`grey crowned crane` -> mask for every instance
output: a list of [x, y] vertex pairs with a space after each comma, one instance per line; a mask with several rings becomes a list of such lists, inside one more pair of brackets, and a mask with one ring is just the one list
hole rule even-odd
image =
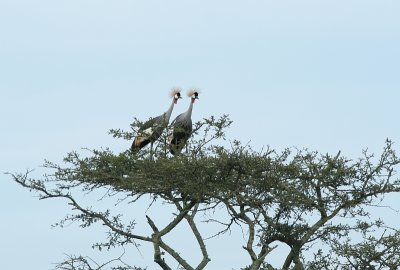
[[136, 153], [138, 151], [150, 143], [151, 143], [151, 152], [152, 150], [153, 144], [161, 135], [163, 131], [167, 126], [169, 122], [174, 106], [181, 97], [180, 93], [181, 89], [177, 88], [172, 88], [170, 95], [172, 98], [172, 103], [167, 111], [161, 115], [151, 119], [144, 123], [142, 127], [139, 129], [138, 133], [134, 139], [131, 148], [132, 152]]
[[169, 144], [170, 154], [176, 155], [180, 153], [185, 145], [186, 145], [187, 141], [191, 135], [192, 131], [192, 122], [191, 118], [193, 106], [195, 102], [199, 95], [199, 91], [195, 89], [190, 89], [187, 94], [191, 99], [189, 107], [187, 111], [177, 116], [172, 123], [173, 129], [172, 133], [170, 137]]

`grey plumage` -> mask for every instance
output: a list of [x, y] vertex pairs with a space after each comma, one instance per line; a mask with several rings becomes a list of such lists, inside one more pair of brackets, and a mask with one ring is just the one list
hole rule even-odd
[[177, 116], [172, 123], [172, 129], [173, 127], [172, 133], [170, 137], [169, 144], [170, 154], [176, 155], [180, 153], [186, 144], [191, 135], [192, 131], [192, 121], [191, 117], [192, 113], [193, 105], [198, 97], [198, 90], [193, 89], [188, 91], [188, 95], [191, 99], [190, 105], [187, 111]]
[[172, 103], [167, 111], [161, 115], [151, 119], [145, 122], [141, 128], [139, 129], [138, 133], [134, 139], [131, 146], [131, 150], [135, 153], [150, 143], [153, 144], [161, 135], [165, 127], [168, 125], [174, 106], [181, 97], [180, 93], [180, 89], [175, 88], [171, 91], [171, 95], [173, 99]]

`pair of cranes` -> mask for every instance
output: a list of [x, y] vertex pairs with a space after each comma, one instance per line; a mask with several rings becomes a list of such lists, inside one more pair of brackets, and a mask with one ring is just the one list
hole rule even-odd
[[[138, 151], [150, 143], [152, 148], [154, 143], [161, 135], [165, 128], [168, 124], [175, 104], [177, 104], [178, 100], [182, 98], [180, 93], [181, 89], [177, 88], [173, 88], [170, 94], [172, 99], [172, 103], [167, 111], [161, 115], [151, 119], [144, 123], [142, 127], [139, 129], [138, 133], [134, 139], [131, 148], [134, 153]], [[199, 95], [199, 91], [195, 89], [189, 89], [186, 96], [190, 97], [190, 104], [188, 110], [175, 118], [172, 123], [172, 133], [169, 139], [169, 149], [171, 154], [176, 155], [180, 153], [184, 147], [192, 132], [192, 122], [191, 118], [193, 106]]]

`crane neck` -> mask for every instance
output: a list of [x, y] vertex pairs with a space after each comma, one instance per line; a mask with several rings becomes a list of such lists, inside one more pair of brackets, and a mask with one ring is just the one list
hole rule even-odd
[[194, 98], [193, 100], [192, 98], [188, 109], [186, 113], [188, 118], [191, 118], [192, 112], [194, 102]]
[[164, 120], [168, 123], [170, 119], [175, 103], [175, 98], [173, 98], [172, 102], [169, 108], [164, 114]]

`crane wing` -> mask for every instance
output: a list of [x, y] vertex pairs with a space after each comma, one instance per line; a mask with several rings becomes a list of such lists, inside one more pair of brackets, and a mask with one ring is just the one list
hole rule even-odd
[[169, 146], [171, 154], [175, 155], [181, 152], [182, 151], [191, 135], [192, 131], [192, 123], [191, 119], [190, 119], [186, 121], [178, 121], [180, 120], [177, 116], [177, 118], [174, 123], [172, 133], [169, 138]]
[[131, 150], [135, 152], [139, 150], [147, 145], [151, 142], [153, 142], [158, 139], [161, 134], [163, 130], [163, 115], [161, 115], [154, 118], [152, 118], [145, 122], [139, 130], [132, 144], [131, 149]]

